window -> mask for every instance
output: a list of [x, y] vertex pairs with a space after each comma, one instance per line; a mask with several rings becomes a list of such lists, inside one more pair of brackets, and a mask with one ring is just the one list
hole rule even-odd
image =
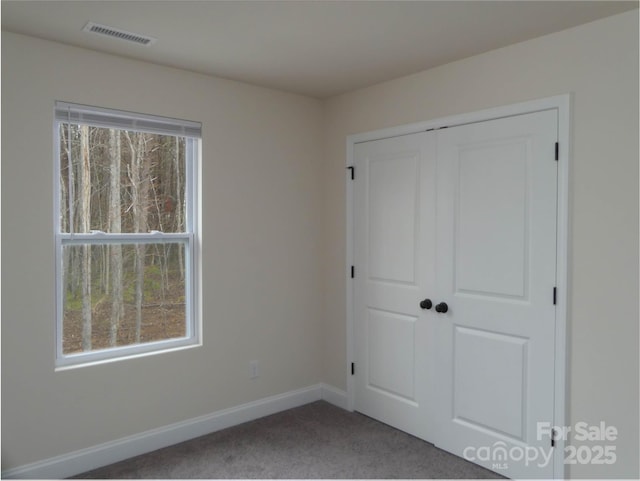
[[199, 123], [65, 103], [55, 102], [56, 194], [54, 205], [56, 220], [57, 366], [68, 366], [197, 344], [200, 340], [198, 285], [197, 170], [199, 159], [201, 128]]

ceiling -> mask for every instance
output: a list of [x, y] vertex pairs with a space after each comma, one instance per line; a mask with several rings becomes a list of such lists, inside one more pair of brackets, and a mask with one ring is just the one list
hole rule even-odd
[[[2, 0], [2, 29], [141, 60], [320, 98], [327, 97], [420, 71], [487, 51], [561, 30], [638, 7], [638, 2], [598, 1], [288, 1], [192, 1], [188, 0], [160, 1], [10, 1]], [[152, 46], [142, 46], [81, 31], [88, 21], [158, 38]]]

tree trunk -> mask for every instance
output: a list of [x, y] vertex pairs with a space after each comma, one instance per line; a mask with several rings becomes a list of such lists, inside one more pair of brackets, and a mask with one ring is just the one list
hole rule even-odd
[[[80, 232], [84, 233], [89, 232], [91, 227], [90, 223], [91, 178], [89, 138], [89, 127], [84, 125], [80, 127], [80, 144], [81, 148], [79, 198], [80, 216]], [[82, 335], [82, 348], [85, 352], [91, 350], [92, 344], [92, 313], [91, 290], [91, 246], [85, 243], [82, 247], [82, 259], [81, 263], [82, 281], [82, 316], [83, 320]]]
[[[61, 219], [60, 232], [72, 232], [72, 225], [70, 221], [70, 211], [69, 207], [70, 195], [70, 190], [69, 186], [73, 180], [73, 167], [71, 163], [71, 157], [68, 145], [68, 139], [71, 133], [66, 131], [68, 126], [60, 125], [60, 145], [66, 155], [64, 158], [61, 151], [60, 158], [61, 162], [60, 169], [60, 184], [61, 188], [60, 203]], [[71, 257], [68, 249], [63, 249], [62, 254], [63, 258], [64, 290], [63, 302], [66, 302], [67, 297], [66, 293], [72, 290], [71, 271]], [[66, 162], [66, 170], [63, 166], [63, 162]]]
[[[60, 232], [71, 232], [69, 225], [69, 198], [68, 183], [72, 177], [72, 169], [70, 159], [70, 154], [64, 125], [60, 125], [60, 145], [66, 156], [62, 157], [62, 151], [60, 154], [60, 185], [61, 189], [60, 202], [60, 211], [61, 219]], [[65, 171], [63, 162], [66, 162], [66, 166], [68, 170]]]
[[145, 249], [145, 244], [136, 244], [135, 270], [136, 272], [135, 295], [136, 315], [135, 338], [135, 343], [140, 343], [141, 339], [142, 319], [142, 312], [143, 290], [144, 283]]
[[[121, 144], [119, 132], [113, 129], [109, 129], [109, 138], [110, 174], [109, 209], [109, 233], [121, 233], [121, 183], [120, 179], [121, 173]], [[109, 245], [110, 253], [111, 291], [111, 302], [110, 333], [109, 346], [116, 346], [118, 330], [121, 320], [124, 316], [124, 306], [122, 276], [123, 267], [122, 246], [118, 244]]]
[[[181, 232], [185, 230], [183, 219], [184, 195], [182, 188], [182, 178], [180, 170], [180, 139], [176, 136], [175, 154], [174, 158], [175, 178], [175, 192], [176, 196], [175, 205], [176, 227], [176, 232]], [[184, 245], [180, 242], [178, 245], [178, 258], [181, 281], [184, 281], [185, 272], [184, 259]]]
[[[131, 153], [131, 159], [129, 171], [129, 177], [131, 184], [134, 232], [147, 232], [147, 212], [149, 188], [149, 172], [145, 146], [147, 140], [144, 133], [135, 134], [135, 145], [128, 133], [126, 135]], [[134, 264], [136, 274], [135, 291], [136, 318], [135, 339], [136, 344], [141, 341], [142, 315], [142, 305], [143, 297], [145, 258], [146, 248], [145, 244], [137, 244], [135, 250], [136, 254]]]

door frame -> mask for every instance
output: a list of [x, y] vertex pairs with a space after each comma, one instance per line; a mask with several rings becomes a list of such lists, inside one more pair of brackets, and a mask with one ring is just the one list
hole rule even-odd
[[[571, 116], [572, 94], [566, 94], [426, 121], [357, 134], [349, 135], [346, 140], [346, 164], [347, 170], [354, 165], [354, 146], [359, 143], [417, 133], [423, 131], [486, 121], [547, 110], [558, 110], [558, 132], [559, 150], [558, 154], [557, 225], [556, 251], [557, 255], [556, 274], [557, 280], [554, 381], [554, 426], [565, 426], [568, 419], [567, 404], [568, 394], [567, 371], [568, 360], [567, 329], [569, 272], [568, 264], [569, 228], [569, 184], [571, 149]], [[351, 181], [352, 169], [346, 178], [346, 308], [347, 365], [345, 370], [347, 378], [347, 409], [353, 412], [355, 403], [355, 383], [351, 373], [351, 367], [355, 360], [355, 351], [354, 281], [351, 277], [351, 267], [354, 263], [354, 187]], [[553, 454], [553, 478], [566, 478], [568, 474], [568, 466], [564, 464], [565, 441], [561, 438], [556, 441], [556, 448]]]

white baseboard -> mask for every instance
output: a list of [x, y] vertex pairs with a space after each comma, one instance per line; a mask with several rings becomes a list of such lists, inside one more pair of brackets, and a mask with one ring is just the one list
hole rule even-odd
[[322, 383], [320, 384], [322, 399], [332, 404], [345, 410], [348, 410], [348, 402], [347, 393], [344, 391], [327, 384]]
[[339, 407], [346, 409], [347, 401], [346, 393], [331, 386], [321, 383], [309, 387], [262, 399], [195, 418], [161, 427], [123, 438], [15, 468], [2, 472], [2, 478], [26, 479], [59, 479], [72, 476], [142, 454], [272, 414], [323, 399]]

